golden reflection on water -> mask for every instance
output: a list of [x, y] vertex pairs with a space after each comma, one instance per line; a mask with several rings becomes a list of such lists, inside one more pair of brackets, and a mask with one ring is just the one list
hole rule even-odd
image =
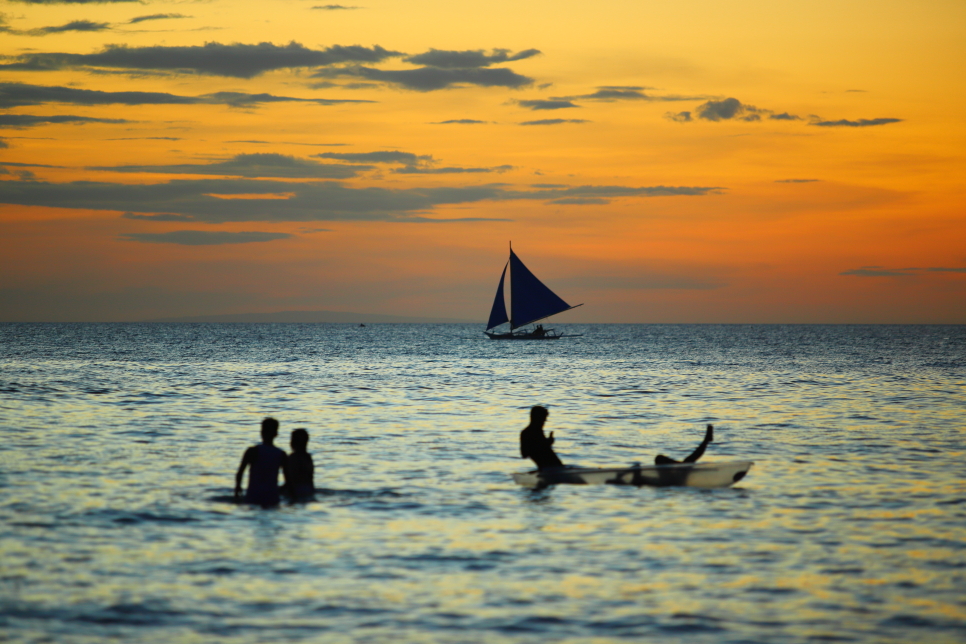
[[[55, 381], [58, 394], [28, 392], [0, 410], [9, 427], [0, 454], [0, 611], [15, 640], [46, 639], [169, 641], [489, 641], [689, 641], [803, 642], [840, 637], [857, 641], [961, 641], [964, 610], [963, 379], [925, 370], [906, 385], [872, 369], [832, 373], [759, 357], [753, 344], [720, 359], [732, 366], [703, 368], [719, 348], [692, 349], [692, 335], [676, 349], [637, 356], [623, 341], [605, 359], [553, 354], [531, 361], [523, 347], [437, 348], [431, 356], [367, 353], [351, 346], [318, 361], [302, 353], [281, 358], [135, 364], [44, 361], [1, 364], [18, 382]], [[550, 423], [565, 461], [591, 465], [650, 461], [657, 452], [683, 456], [700, 440], [705, 422], [717, 425], [707, 460], [755, 459], [756, 465], [736, 488], [711, 491], [562, 486], [534, 493], [514, 487], [509, 473], [529, 468], [518, 456], [517, 436], [534, 401], [551, 405]], [[234, 472], [244, 448], [258, 440], [257, 420], [270, 412], [283, 420], [282, 447], [293, 427], [308, 426], [321, 494], [314, 502], [265, 510], [230, 503]], [[323, 339], [311, 335], [285, 346], [323, 346]], [[853, 364], [823, 355], [838, 370]]]

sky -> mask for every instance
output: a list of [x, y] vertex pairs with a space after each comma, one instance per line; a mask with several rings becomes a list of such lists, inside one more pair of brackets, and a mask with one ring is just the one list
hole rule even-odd
[[576, 308], [556, 318], [563, 322], [658, 323], [966, 323], [966, 4], [962, 0], [793, 2], [496, 0], [477, 4], [430, 0], [366, 0], [336, 5], [317, 0], [104, 1], [0, 0], [0, 321], [134, 321], [166, 317], [318, 310], [486, 321], [509, 245], [538, 277]]

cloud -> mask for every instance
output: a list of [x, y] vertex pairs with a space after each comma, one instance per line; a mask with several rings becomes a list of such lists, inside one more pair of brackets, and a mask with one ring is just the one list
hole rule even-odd
[[626, 100], [655, 100], [641, 91], [648, 88], [636, 86], [606, 86], [604, 87], [598, 87], [597, 91], [590, 94], [581, 95], [575, 98], [587, 100], [609, 101]]
[[613, 198], [639, 196], [649, 197], [670, 196], [700, 196], [719, 193], [723, 188], [717, 187], [687, 187], [661, 186], [639, 187], [611, 186], [587, 186], [565, 187], [554, 186], [530, 193], [510, 193], [522, 198], [526, 198], [519, 195], [533, 195], [528, 198], [542, 197], [541, 198], [554, 200], [576, 198]]
[[595, 92], [588, 94], [552, 98], [556, 100], [588, 100], [605, 102], [628, 101], [674, 101], [697, 100], [706, 98], [702, 96], [656, 95], [646, 94], [642, 91], [655, 88], [640, 86], [599, 86]]
[[331, 159], [345, 161], [351, 163], [393, 163], [409, 165], [414, 165], [422, 161], [432, 160], [432, 156], [418, 156], [412, 153], [395, 150], [392, 151], [379, 151], [363, 153], [341, 153], [329, 152], [316, 154], [311, 156], [318, 158]]
[[108, 123], [112, 124], [129, 123], [130, 121], [123, 119], [109, 119], [88, 117], [69, 115], [54, 115], [48, 116], [13, 114], [0, 114], [0, 128], [21, 128], [32, 127], [45, 124], [57, 124], [68, 123], [75, 124], [98, 123]]
[[432, 167], [435, 162], [431, 155], [417, 155], [412, 153], [395, 150], [396, 151], [381, 151], [362, 153], [322, 153], [311, 156], [322, 158], [346, 161], [350, 163], [376, 163], [399, 164], [405, 167], [393, 169], [393, 173], [406, 174], [446, 174], [503, 172], [513, 169], [513, 166], [507, 165], [488, 167], [465, 168], [461, 167]]
[[822, 180], [817, 179], [785, 179], [783, 180], [776, 180], [775, 183], [805, 183], [818, 182]]
[[491, 54], [486, 54], [484, 50], [467, 50], [459, 51], [431, 49], [427, 52], [408, 57], [403, 60], [416, 65], [448, 69], [462, 69], [488, 67], [494, 64], [517, 61], [539, 55], [540, 51], [536, 49], [528, 49], [511, 55], [507, 49], [494, 49]]
[[109, 45], [99, 52], [90, 54], [52, 53], [25, 54], [18, 57], [15, 63], [0, 66], [10, 70], [42, 71], [81, 67], [132, 70], [151, 70], [172, 73], [188, 73], [243, 78], [251, 78], [272, 70], [334, 65], [347, 63], [376, 62], [403, 54], [376, 46], [369, 48], [358, 45], [350, 46], [335, 45], [322, 50], [313, 50], [293, 41], [287, 45], [279, 46], [266, 42], [253, 45], [237, 43], [225, 45], [214, 41], [201, 46], [165, 46], [131, 47], [124, 45]]
[[76, 20], [59, 26], [51, 26], [33, 29], [21, 33], [33, 36], [42, 36], [57, 33], [61, 33], [74, 31], [79, 32], [97, 32], [110, 29], [110, 23], [97, 23], [87, 20]]
[[431, 123], [432, 124], [483, 124], [490, 123], [487, 121], [471, 119], [453, 119]]
[[903, 121], [903, 119], [893, 118], [877, 118], [873, 119], [860, 119], [856, 121], [841, 119], [836, 121], [816, 120], [810, 123], [810, 125], [825, 127], [866, 127], [884, 125]]
[[960, 273], [966, 274], [966, 267], [935, 267], [923, 268], [919, 267], [897, 268], [887, 268], [879, 266], [866, 266], [861, 268], [845, 271], [838, 274], [845, 275], [865, 277], [910, 277], [922, 272], [932, 273], [937, 272]]
[[784, 120], [791, 121], [802, 120], [802, 118], [796, 115], [792, 115], [786, 112], [779, 114], [769, 114], [768, 118], [772, 120]]
[[865, 277], [906, 277], [910, 275], [907, 269], [886, 269], [879, 266], [868, 266], [860, 268], [844, 271], [838, 274]]
[[760, 110], [753, 106], [742, 104], [738, 99], [732, 98], [728, 98], [720, 101], [710, 100], [696, 108], [698, 118], [711, 121], [718, 121], [735, 119], [749, 121], [755, 121], [760, 120]]
[[153, 14], [134, 17], [128, 21], [128, 24], [135, 24], [147, 21], [170, 19], [177, 19], [190, 18], [191, 16], [175, 13], [156, 13], [158, 14]]
[[193, 246], [235, 244], [273, 241], [292, 237], [292, 235], [284, 233], [254, 232], [205, 231], [189, 230], [184, 230], [161, 233], [129, 233], [121, 236], [124, 240], [146, 243], [164, 243]]
[[572, 197], [570, 198], [564, 198], [550, 201], [549, 203], [561, 205], [606, 205], [610, 203], [610, 200], [596, 197]]
[[145, 166], [130, 165], [93, 167], [88, 169], [128, 173], [152, 173], [218, 175], [249, 177], [300, 178], [323, 178], [336, 179], [354, 177], [362, 170], [370, 169], [370, 166], [350, 166], [335, 164], [325, 164], [285, 155], [270, 153], [238, 154], [229, 160], [204, 164], [188, 164]]
[[467, 85], [474, 85], [482, 87], [498, 87], [519, 88], [532, 84], [533, 79], [516, 73], [506, 68], [476, 68], [454, 69], [431, 67], [403, 70], [384, 70], [358, 65], [350, 65], [345, 67], [322, 70], [315, 73], [312, 77], [321, 78], [353, 77], [395, 85], [412, 90], [426, 92]]
[[186, 217], [180, 221], [214, 223], [264, 221], [283, 222], [336, 221], [418, 221], [441, 205], [466, 204], [489, 201], [530, 200], [548, 201], [577, 198], [609, 199], [631, 197], [698, 196], [719, 193], [721, 188], [672, 186], [590, 186], [558, 187], [533, 190], [512, 190], [501, 184], [454, 187], [421, 187], [405, 189], [391, 189], [375, 187], [352, 188], [335, 181], [291, 182], [272, 180], [210, 178], [173, 180], [155, 184], [128, 184], [86, 181], [55, 183], [36, 181], [4, 181], [0, 203], [23, 205], [127, 212], [126, 218], [140, 218], [156, 221], [171, 221], [172, 216]]
[[[696, 118], [711, 121], [739, 120], [749, 122], [761, 121], [765, 117], [774, 121], [804, 121], [803, 117], [786, 112], [776, 113], [771, 110], [741, 103], [738, 99], [732, 97], [720, 100], [708, 100], [696, 108]], [[816, 116], [811, 115], [809, 125], [824, 127], [870, 127], [900, 122], [904, 119], [892, 118], [884, 118], [849, 120], [845, 119], [835, 120], [825, 120]], [[694, 118], [689, 110], [676, 113], [666, 113], [665, 118], [680, 122], [691, 122]]]
[[420, 166], [408, 166], [401, 168], [394, 169], [392, 172], [402, 174], [449, 174], [472, 173], [500, 173], [512, 170], [514, 166], [510, 165], [500, 165], [502, 166], [469, 168], [459, 167], [443, 167], [439, 168]]
[[236, 107], [248, 107], [263, 103], [288, 102], [310, 102], [322, 105], [330, 105], [360, 103], [372, 103], [376, 101], [366, 100], [338, 99], [304, 98], [299, 98], [273, 95], [265, 93], [257, 94], [250, 94], [235, 92], [218, 92], [198, 97], [200, 102], [229, 105]]
[[522, 107], [533, 110], [552, 110], [570, 108], [578, 108], [579, 106], [567, 100], [518, 100], [517, 103]]
[[63, 103], [85, 105], [125, 104], [130, 105], [153, 104], [198, 104], [200, 99], [156, 92], [109, 92], [54, 86], [42, 86], [17, 83], [0, 83], [0, 108], [5, 108], [52, 103]]
[[17, 83], [0, 83], [0, 108], [7, 108], [52, 103], [61, 103], [81, 105], [101, 105], [122, 104], [127, 105], [172, 104], [188, 105], [197, 104], [220, 104], [234, 106], [250, 106], [262, 103], [287, 102], [308, 102], [324, 105], [347, 103], [364, 103], [369, 101], [285, 97], [268, 94], [249, 94], [234, 92], [221, 92], [197, 97], [181, 96], [158, 92], [109, 92], [57, 86], [42, 86]]
[[354, 6], [348, 6], [333, 4], [327, 5], [319, 5], [311, 7], [311, 9], [316, 10], [336, 11], [341, 10], [352, 10], [359, 9], [362, 7]]
[[584, 119], [543, 119], [541, 120], [537, 120], [521, 122], [520, 125], [532, 126], [537, 125], [556, 125], [568, 123], [574, 123], [576, 124], [590, 122]]
[[18, 30], [7, 26], [6, 17], [0, 13], [0, 33], [9, 33], [17, 35], [36, 36], [43, 36], [60, 33], [71, 32], [97, 32], [107, 30], [111, 28], [111, 23], [98, 23], [87, 20], [76, 20], [63, 25], [42, 27], [26, 30]]
[[193, 217], [188, 215], [182, 215], [170, 213], [142, 214], [126, 212], [120, 217], [128, 219], [153, 221], [156, 222], [193, 222], [197, 220]]
[[[9, 148], [9, 144], [7, 143], [5, 139], [0, 138], [0, 149], [7, 149]], [[7, 173], [10, 172], [3, 169], [3, 173]]]

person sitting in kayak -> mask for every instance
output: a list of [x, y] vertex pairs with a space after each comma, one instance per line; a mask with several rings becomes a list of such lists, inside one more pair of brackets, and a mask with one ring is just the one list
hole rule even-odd
[[293, 501], [300, 500], [311, 500], [314, 494], [314, 465], [311, 454], [306, 451], [309, 438], [307, 430], [303, 428], [293, 430], [291, 437], [292, 452], [288, 457], [285, 477], [286, 485], [286, 492]]
[[543, 469], [563, 466], [562, 462], [551, 447], [554, 442], [553, 431], [548, 436], [544, 434], [543, 428], [549, 413], [545, 407], [537, 405], [530, 409], [530, 424], [520, 433], [521, 458], [531, 458], [539, 469]]
[[713, 442], [713, 426], [709, 424], [707, 427], [704, 439], [700, 445], [687, 457], [682, 461], [678, 461], [665, 456], [661, 454], [655, 457], [655, 465], [670, 465], [684, 463], [694, 463], [703, 455], [709, 443]]
[[279, 470], [285, 471], [287, 457], [284, 451], [272, 444], [278, 433], [279, 422], [274, 418], [266, 417], [261, 424], [262, 443], [248, 448], [244, 454], [236, 474], [235, 499], [240, 498], [243, 475], [246, 468], [250, 467], [248, 487], [244, 498], [245, 502], [266, 506], [276, 505], [280, 502], [278, 480]]

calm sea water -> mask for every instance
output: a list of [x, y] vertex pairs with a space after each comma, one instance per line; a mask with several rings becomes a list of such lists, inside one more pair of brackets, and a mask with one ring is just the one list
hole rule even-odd
[[[0, 331], [0, 642], [638, 642], [964, 642], [966, 634], [966, 326], [570, 325], [567, 332], [585, 335], [553, 342], [492, 342], [472, 325], [6, 325]], [[716, 437], [704, 460], [754, 459], [755, 467], [737, 487], [717, 490], [558, 486], [535, 492], [514, 486], [509, 474], [530, 468], [518, 456], [518, 436], [534, 403], [548, 406], [559, 453], [565, 462], [599, 466], [647, 462], [658, 452], [682, 458], [701, 440], [705, 423], [715, 423]], [[229, 503], [234, 473], [244, 449], [258, 441], [258, 422], [268, 414], [281, 420], [282, 446], [296, 426], [309, 429], [320, 494], [315, 502], [266, 510]]]

